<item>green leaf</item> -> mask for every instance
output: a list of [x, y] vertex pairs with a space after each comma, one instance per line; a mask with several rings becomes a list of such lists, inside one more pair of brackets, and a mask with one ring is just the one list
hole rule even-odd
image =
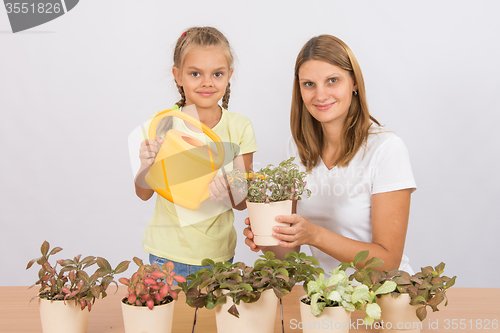
[[355, 267], [358, 263], [359, 263], [363, 262], [368, 256], [369, 255], [369, 251], [367, 250], [359, 252], [355, 255], [353, 263]]
[[27, 265], [26, 269], [30, 269], [28, 268], [32, 267], [33, 264], [39, 260], [39, 258], [34, 258], [36, 259], [32, 259]]
[[122, 262], [118, 264], [114, 271], [116, 275], [117, 274], [124, 272], [128, 269], [130, 262], [131, 261], [122, 261]]
[[443, 272], [445, 267], [445, 263], [443, 262], [440, 263], [440, 264], [435, 267], [435, 271], [439, 272], [441, 275], [442, 273]]
[[450, 288], [451, 287], [455, 284], [456, 278], [456, 276], [454, 276], [454, 277], [450, 279], [450, 280], [446, 282], [446, 289]]
[[97, 257], [97, 265], [101, 268], [107, 271], [107, 272], [111, 272], [112, 271], [112, 267], [111, 266], [107, 260], [101, 257]]
[[397, 283], [393, 281], [386, 281], [375, 291], [375, 295], [379, 295], [386, 294], [393, 292], [397, 287]]
[[279, 299], [286, 295], [289, 292], [285, 289], [280, 287], [273, 287], [273, 290], [277, 298]]
[[144, 265], [142, 260], [140, 258], [136, 257], [134, 257], [133, 260], [136, 265], [140, 267]]
[[412, 299], [410, 303], [411, 305], [424, 304], [426, 303], [426, 299], [422, 296], [420, 295]]
[[49, 255], [53, 255], [61, 251], [63, 249], [60, 247], [57, 247], [53, 248], [49, 254]]
[[434, 270], [431, 266], [429, 266], [421, 268], [422, 273], [426, 275], [431, 275]]
[[318, 302], [320, 295], [321, 294], [315, 294], [310, 297], [311, 301], [311, 311], [313, 315], [317, 317], [318, 316], [322, 313], [326, 303], [322, 302]]
[[371, 257], [365, 264], [365, 268], [372, 268], [372, 269], [380, 267], [385, 263], [382, 259], [375, 257]]
[[211, 267], [215, 266], [215, 262], [212, 260], [208, 258], [204, 259], [203, 259], [201, 263], [202, 266], [213, 266]]

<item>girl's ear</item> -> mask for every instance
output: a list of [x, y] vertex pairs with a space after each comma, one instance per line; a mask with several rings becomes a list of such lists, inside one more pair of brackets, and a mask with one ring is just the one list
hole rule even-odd
[[178, 68], [174, 66], [172, 69], [172, 71], [174, 78], [176, 82], [179, 86], [182, 86], [182, 82], [179, 68]]
[[230, 80], [232, 76], [234, 70], [235, 69], [231, 68], [230, 69], [228, 77], [228, 80]]

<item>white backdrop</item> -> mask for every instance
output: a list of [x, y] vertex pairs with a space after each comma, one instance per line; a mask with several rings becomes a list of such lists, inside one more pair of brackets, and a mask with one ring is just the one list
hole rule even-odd
[[[170, 108], [179, 98], [171, 73], [173, 47], [178, 36], [189, 26], [210, 25], [222, 30], [232, 44], [237, 59], [229, 110], [247, 115], [254, 124], [259, 147], [254, 159], [259, 166], [279, 162], [283, 145], [289, 134], [289, 111], [295, 57], [304, 43], [313, 36], [326, 33], [338, 36], [352, 48], [363, 70], [372, 114], [404, 140], [409, 150], [418, 190], [413, 194], [410, 221], [405, 251], [414, 268], [447, 262], [446, 275], [458, 275], [457, 285], [464, 287], [500, 287], [496, 279], [486, 278], [500, 275], [500, 266], [494, 261], [499, 255], [499, 168], [497, 123], [500, 119], [497, 97], [500, 84], [499, 1], [367, 1], [269, 1], [235, 2], [175, 1], [83, 0], [69, 13], [51, 22], [21, 33], [11, 34], [5, 9], [0, 8], [0, 180], [0, 215], [1, 227], [0, 258], [0, 285], [31, 285], [36, 279], [36, 269], [25, 271], [26, 263], [38, 255], [43, 240], [64, 248], [58, 259], [79, 254], [104, 256], [115, 266], [119, 261], [138, 256], [147, 259], [141, 245], [143, 231], [153, 211], [154, 200], [143, 202], [135, 196], [127, 144], [127, 135], [154, 111]], [[256, 257], [243, 243], [242, 229], [246, 212], [236, 214], [238, 241], [236, 260], [252, 263]], [[482, 278], [474, 267], [485, 273]]]

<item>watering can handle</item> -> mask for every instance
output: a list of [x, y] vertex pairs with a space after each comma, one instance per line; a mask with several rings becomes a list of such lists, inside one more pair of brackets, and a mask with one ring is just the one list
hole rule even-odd
[[225, 152], [223, 144], [219, 136], [210, 128], [193, 117], [187, 114], [173, 109], [165, 110], [157, 114], [153, 119], [150, 124], [148, 138], [155, 140], [156, 138], [156, 129], [159, 122], [164, 118], [168, 116], [172, 116], [177, 117], [188, 122], [204, 132], [207, 136], [213, 140], [217, 148], [217, 156], [214, 158], [212, 155], [213, 165], [222, 165], [225, 156]]

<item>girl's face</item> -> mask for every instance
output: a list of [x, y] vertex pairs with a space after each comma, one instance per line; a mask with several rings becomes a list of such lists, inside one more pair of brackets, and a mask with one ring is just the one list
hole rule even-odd
[[199, 46], [193, 46], [187, 53], [184, 58], [181, 68], [173, 67], [173, 73], [177, 84], [183, 87], [186, 98], [186, 105], [195, 104], [198, 109], [218, 109], [218, 103], [224, 95], [227, 86], [232, 75], [233, 69], [229, 67], [228, 61], [221, 46], [209, 46], [205, 47]]
[[327, 62], [318, 60], [308, 60], [299, 69], [299, 80], [301, 95], [305, 105], [310, 114], [323, 125], [332, 124], [343, 125], [348, 113], [351, 102], [353, 91], [357, 90], [357, 87], [349, 72]]

